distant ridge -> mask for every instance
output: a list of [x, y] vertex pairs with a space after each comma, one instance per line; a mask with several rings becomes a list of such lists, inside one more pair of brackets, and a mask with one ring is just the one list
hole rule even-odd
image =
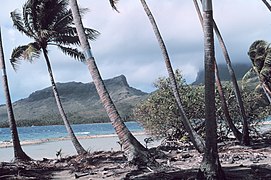
[[[85, 123], [104, 122], [108, 122], [109, 120], [103, 107], [100, 102], [94, 83], [69, 82], [67, 83], [57, 83], [57, 87], [63, 104], [64, 109], [67, 114], [69, 120], [73, 123]], [[62, 124], [62, 120], [59, 114], [52, 91], [51, 87], [47, 87], [47, 88], [33, 92], [27, 98], [19, 100], [13, 103], [16, 120], [19, 126], [34, 125]], [[126, 119], [131, 115], [133, 107], [142, 100], [146, 98], [148, 94], [132, 87], [130, 87], [125, 76], [121, 75], [104, 81], [107, 88], [122, 117]], [[0, 126], [7, 126], [7, 115], [5, 106], [0, 106]]]
[[[251, 66], [250, 64], [240, 63], [233, 63], [232, 66], [234, 70], [237, 80], [243, 79], [242, 78], [247, 71], [251, 68]], [[231, 80], [231, 78], [229, 74], [228, 69], [226, 64], [219, 64], [218, 67], [221, 81], [227, 81]], [[204, 70], [200, 70], [197, 75], [195, 82], [191, 83], [194, 85], [204, 84]]]

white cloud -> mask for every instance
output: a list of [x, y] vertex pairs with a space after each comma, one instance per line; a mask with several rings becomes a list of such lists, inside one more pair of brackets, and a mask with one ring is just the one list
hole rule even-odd
[[[128, 0], [119, 1], [118, 6], [120, 13], [114, 12], [110, 6], [107, 0], [100, 1], [94, 0], [79, 0], [80, 6], [89, 8], [90, 10], [84, 17], [84, 24], [89, 27], [99, 30], [101, 35], [95, 42], [91, 42], [92, 48], [99, 68], [104, 79], [123, 74], [126, 76], [131, 86], [147, 91], [153, 90], [153, 82], [160, 76], [166, 76], [167, 74], [162, 56], [151, 26], [148, 19], [143, 10], [140, 1]], [[198, 69], [203, 67], [203, 33], [192, 1], [170, 0], [172, 1], [147, 1], [155, 17], [162, 35], [164, 39], [170, 55], [174, 69], [181, 69], [188, 82], [192, 82], [195, 78]], [[229, 51], [231, 58], [233, 62], [249, 62], [246, 52], [250, 44], [257, 39], [264, 39], [271, 42], [270, 36], [271, 28], [269, 21], [271, 14], [261, 1], [249, 0], [246, 1], [242, 0], [222, 0], [218, 1], [213, 1], [214, 6], [214, 17], [220, 29]], [[42, 58], [33, 64], [25, 63], [22, 64], [16, 74], [8, 61], [11, 51], [16, 46], [24, 44], [32, 41], [13, 28], [9, 13], [16, 8], [20, 9], [26, 0], [16, 0], [16, 4], [14, 1], [6, 1], [2, 3], [4, 7], [0, 13], [3, 40], [11, 92], [14, 101], [27, 96], [32, 92], [50, 85], [46, 67]], [[64, 82], [73, 81], [87, 82], [92, 81], [89, 73], [85, 65], [69, 58], [62, 54], [58, 49], [50, 48], [49, 56], [51, 60], [56, 81]], [[224, 62], [218, 45], [216, 46], [218, 62]], [[0, 96], [3, 97], [2, 91], [0, 91]], [[4, 102], [2, 97], [0, 103]]]

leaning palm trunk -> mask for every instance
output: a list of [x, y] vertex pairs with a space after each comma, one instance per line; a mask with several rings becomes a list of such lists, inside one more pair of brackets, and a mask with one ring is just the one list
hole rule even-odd
[[171, 86], [177, 105], [179, 111], [179, 115], [186, 130], [188, 134], [190, 139], [195, 147], [199, 152], [203, 152], [204, 150], [204, 145], [203, 140], [196, 132], [192, 127], [185, 113], [181, 102], [181, 98], [179, 93], [178, 88], [171, 63], [170, 60], [165, 44], [159, 31], [158, 27], [152, 14], [145, 0], [140, 0], [145, 11], [149, 19], [154, 31], [156, 37], [160, 46], [165, 62], [171, 84]]
[[48, 69], [48, 71], [50, 78], [52, 86], [53, 92], [57, 105], [59, 111], [64, 123], [69, 136], [70, 136], [72, 142], [78, 154], [84, 154], [88, 152], [82, 147], [82, 146], [79, 142], [75, 135], [69, 122], [63, 108], [62, 104], [60, 100], [59, 94], [55, 83], [51, 67], [48, 55], [47, 56], [47, 52], [45, 48], [42, 48], [45, 59]]
[[261, 77], [260, 79], [260, 74], [257, 70], [257, 69], [253, 64], [253, 68], [254, 70], [257, 74], [260, 81], [260, 84], [268, 100], [270, 105], [271, 105], [271, 91], [270, 87], [265, 83], [267, 82], [262, 81]]
[[128, 160], [128, 161], [139, 164], [144, 164], [151, 163], [150, 155], [145, 147], [141, 144], [138, 141], [131, 133], [122, 120], [108, 92], [105, 86], [100, 74], [94, 58], [91, 53], [91, 50], [85, 34], [84, 29], [79, 11], [78, 5], [76, 0], [70, 0], [69, 2], [72, 12], [74, 21], [76, 28], [80, 41], [82, 49], [83, 49], [89, 71], [91, 75], [99, 96], [104, 107], [108, 115], [117, 134], [124, 149], [125, 154]]
[[4, 54], [2, 44], [1, 31], [0, 34], [0, 66], [2, 74], [2, 80], [4, 91], [5, 96], [6, 100], [6, 105], [9, 122], [9, 124], [11, 132], [13, 145], [14, 155], [15, 161], [19, 160], [26, 161], [30, 160], [32, 159], [28, 156], [26, 154], [23, 150], [20, 144], [20, 142], [15, 119], [9, 91], [7, 76], [6, 71], [4, 59]]
[[203, 20], [204, 42], [204, 47], [205, 81], [205, 125], [206, 123], [205, 129], [206, 137], [205, 144], [206, 142], [206, 147], [203, 158], [198, 175], [198, 179], [217, 179], [221, 180], [225, 179], [219, 160], [217, 145], [217, 127], [215, 111], [215, 74], [214, 70], [215, 60], [214, 41], [213, 28], [213, 21], [212, 0], [207, 0], [203, 2]]
[[269, 10], [270, 12], [271, 10], [271, 6], [266, 0], [262, 0], [262, 1], [266, 6]]
[[[250, 144], [249, 131], [247, 117], [246, 115], [244, 106], [240, 91], [236, 78], [234, 71], [231, 65], [231, 61], [224, 42], [222, 37], [216, 24], [214, 20], [213, 21], [213, 27], [214, 29], [219, 42], [224, 56], [226, 61], [229, 73], [231, 77], [231, 81], [232, 81], [235, 94], [239, 108], [242, 119], [243, 127], [242, 132], [242, 136], [241, 143], [244, 145], [248, 145]], [[201, 22], [202, 24], [202, 17], [196, 0], [193, 0]]]
[[215, 68], [216, 82], [219, 94], [221, 100], [221, 104], [226, 120], [227, 124], [233, 133], [236, 139], [241, 143], [242, 141], [242, 134], [236, 127], [233, 122], [229, 112], [228, 106], [226, 102], [225, 95], [222, 86], [220, 78], [219, 73], [218, 67], [216, 61], [215, 62]]
[[[241, 143], [242, 143], [242, 136], [243, 136], [241, 132], [237, 129], [232, 120], [230, 116], [228, 107], [226, 101], [222, 86], [219, 74], [218, 65], [217, 67], [216, 59], [215, 62], [215, 70], [216, 84], [218, 88], [219, 95], [221, 100], [222, 107], [224, 114], [225, 115], [227, 124], [232, 131], [237, 140]], [[197, 13], [200, 20], [202, 27], [203, 25], [203, 19], [198, 5], [197, 0], [193, 0], [196, 10]]]
[[234, 71], [231, 65], [231, 61], [228, 53], [224, 42], [216, 24], [215, 21], [213, 21], [214, 25], [214, 29], [216, 33], [218, 40], [220, 43], [221, 48], [225, 58], [229, 72], [232, 81], [235, 94], [241, 115], [242, 119], [243, 126], [242, 129], [242, 144], [245, 145], [250, 145], [249, 129], [248, 124], [247, 117], [241, 94], [237, 81]]

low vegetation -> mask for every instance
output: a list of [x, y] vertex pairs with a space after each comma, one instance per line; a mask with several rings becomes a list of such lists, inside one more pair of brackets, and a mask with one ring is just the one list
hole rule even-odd
[[[185, 140], [187, 140], [186, 134], [178, 116], [178, 112], [172, 92], [170, 88], [170, 83], [168, 78], [159, 78], [155, 85], [157, 90], [150, 95], [143, 103], [136, 107], [134, 111], [135, 116], [138, 120], [148, 132], [158, 138], [165, 137], [175, 138]], [[202, 86], [188, 85], [183, 78], [180, 71], [176, 71], [176, 75], [181, 96], [184, 109], [188, 118], [189, 118], [195, 129], [202, 134], [204, 126], [204, 87]], [[247, 113], [247, 114], [251, 132], [255, 132], [255, 125], [265, 119], [270, 115], [270, 106], [267, 106], [263, 98], [263, 94], [255, 91], [242, 91], [242, 95]], [[224, 90], [226, 99], [228, 103], [230, 114], [236, 126], [241, 129], [242, 127], [240, 120], [241, 119], [232, 86], [228, 82], [224, 82]], [[230, 131], [224, 122], [226, 122], [224, 114], [221, 107], [220, 99], [218, 93], [216, 93], [216, 112], [218, 124], [218, 133], [219, 139], [223, 139], [229, 136]]]

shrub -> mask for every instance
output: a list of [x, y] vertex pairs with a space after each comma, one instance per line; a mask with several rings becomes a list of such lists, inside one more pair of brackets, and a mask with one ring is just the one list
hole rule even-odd
[[[149, 97], [135, 108], [134, 115], [139, 123], [144, 127], [146, 131], [157, 138], [166, 137], [181, 139], [186, 139], [186, 134], [178, 115], [178, 109], [176, 105], [173, 93], [171, 90], [169, 79], [164, 77], [159, 79], [154, 84], [157, 90], [149, 95]], [[204, 86], [188, 85], [183, 78], [180, 71], [176, 70], [176, 76], [178, 85], [183, 107], [186, 114], [192, 125], [199, 133], [203, 135], [204, 125]], [[270, 115], [270, 106], [266, 106], [262, 101], [263, 95], [255, 91], [241, 91], [249, 123], [251, 128], [256, 124]], [[242, 126], [241, 121], [241, 117], [239, 111], [239, 107], [235, 97], [233, 89], [230, 83], [223, 83], [223, 88], [228, 105], [231, 117], [237, 127], [241, 130]], [[227, 136], [230, 132], [229, 128], [227, 127], [225, 117], [222, 109], [219, 95], [216, 92], [216, 112], [218, 124], [218, 137], [222, 139]]]

